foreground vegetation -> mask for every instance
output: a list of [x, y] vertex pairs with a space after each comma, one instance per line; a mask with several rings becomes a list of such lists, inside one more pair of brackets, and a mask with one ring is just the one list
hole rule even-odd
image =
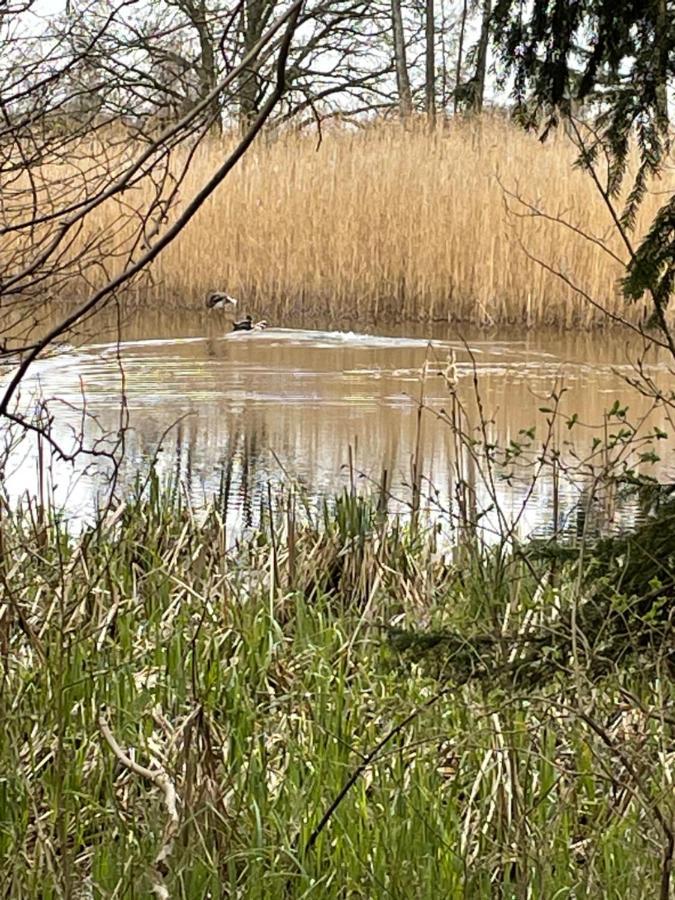
[[[147, 489], [76, 538], [34, 507], [2, 517], [0, 532], [2, 686], [0, 692], [0, 891], [18, 897], [309, 897], [667, 897], [672, 859], [672, 716], [667, 648], [668, 600], [632, 615], [631, 600], [605, 565], [599, 582], [587, 580], [577, 562], [464, 543], [451, 559], [438, 551], [435, 532], [389, 520], [367, 501], [345, 493], [314, 514], [289, 494], [264, 516], [258, 532], [233, 544], [216, 503], [200, 520], [152, 479]], [[586, 615], [590, 602], [605, 603], [601, 626]], [[645, 638], [629, 645], [626, 622]], [[672, 598], [672, 585], [662, 581], [662, 595]]]

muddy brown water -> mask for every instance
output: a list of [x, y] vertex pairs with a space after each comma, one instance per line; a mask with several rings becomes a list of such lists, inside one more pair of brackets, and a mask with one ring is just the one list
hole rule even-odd
[[[88, 440], [105, 438], [120, 427], [120, 399], [124, 395], [128, 422], [118, 493], [124, 493], [153, 458], [161, 475], [173, 478], [196, 507], [219, 490], [225, 470], [230, 480], [228, 504], [232, 520], [253, 519], [255, 509], [284, 482], [293, 481], [313, 500], [353, 482], [366, 488], [376, 486], [386, 468], [395, 500], [403, 510], [411, 498], [412, 462], [419, 448], [423, 506], [435, 515], [447, 515], [456, 501], [457, 445], [441, 411], [451, 409], [448, 385], [439, 373], [451, 359], [458, 395], [478, 424], [477, 388], [490, 437], [504, 443], [523, 440], [522, 431], [535, 426], [536, 442], [544, 440], [551, 389], [565, 387], [562, 408], [567, 417], [577, 414], [579, 422], [570, 429], [563, 415], [552, 430], [565, 460], [588, 453], [595, 438], [604, 434], [604, 415], [618, 399], [634, 421], [645, 413], [649, 403], [627, 384], [639, 347], [618, 332], [589, 335], [503, 332], [489, 335], [440, 326], [359, 327], [357, 323], [330, 327], [286, 327], [248, 334], [229, 334], [227, 317], [177, 313], [165, 318], [144, 316], [126, 323], [120, 333], [91, 336], [34, 365], [21, 391], [20, 404], [24, 410], [44, 399], [54, 419], [54, 436], [66, 449], [85, 420]], [[104, 459], [65, 465], [42, 447], [42, 480], [55, 501], [75, 519], [87, 518], [106, 492], [108, 465]], [[548, 472], [530, 498], [527, 476], [510, 483], [495, 481], [500, 506], [511, 516], [529, 498], [518, 528], [524, 535], [549, 524], [554, 511], [562, 514]], [[5, 488], [13, 500], [38, 491], [38, 442], [29, 436], [15, 448], [5, 472]], [[661, 461], [646, 470], [663, 480], [673, 480], [672, 439], [658, 441]], [[650, 372], [664, 390], [675, 387], [666, 359], [650, 358]], [[560, 488], [563, 507], [569, 510], [578, 499], [579, 479]], [[671, 431], [666, 415], [657, 410], [644, 426]], [[490, 505], [478, 478], [479, 503]]]

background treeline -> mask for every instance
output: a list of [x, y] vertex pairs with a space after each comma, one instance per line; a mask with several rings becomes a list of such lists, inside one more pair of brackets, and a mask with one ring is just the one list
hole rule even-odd
[[[148, 3], [103, 3], [98, 0], [67, 0], [61, 12], [45, 21], [38, 17], [38, 6], [19, 4], [0, 19], [7, 74], [21, 72], [22, 90], [34, 79], [59, 83], [55, 96], [47, 88], [41, 100], [51, 106], [54, 120], [74, 128], [85, 119], [91, 125], [118, 120], [141, 131], [178, 119], [210, 95], [226, 73], [252, 53], [253, 57], [227, 90], [208, 105], [215, 130], [251, 120], [259, 110], [275, 75], [272, 53], [255, 54], [268, 26], [292, 5], [286, 0], [152, 0]], [[286, 75], [286, 92], [274, 118], [301, 126], [329, 117], [359, 119], [365, 116], [395, 112], [406, 118], [417, 111], [435, 115], [463, 110], [481, 111], [487, 94], [490, 26], [494, 12], [491, 0], [414, 0], [309, 0], [303, 6], [294, 41], [296, 49]], [[25, 107], [35, 110], [35, 93]]]

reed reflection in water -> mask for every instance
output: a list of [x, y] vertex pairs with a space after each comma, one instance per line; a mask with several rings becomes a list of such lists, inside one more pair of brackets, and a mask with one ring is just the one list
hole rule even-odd
[[[377, 486], [386, 470], [394, 506], [404, 511], [411, 500], [413, 482], [421, 483], [422, 505], [438, 516], [451, 509], [458, 466], [456, 443], [442, 413], [449, 403], [448, 385], [440, 373], [453, 357], [457, 394], [469, 411], [469, 420], [478, 425], [477, 386], [491, 439], [521, 442], [523, 431], [536, 425], [538, 441], [544, 436], [546, 414], [540, 411], [555, 383], [566, 388], [562, 409], [593, 427], [568, 428], [563, 418], [554, 427], [556, 441], [563, 451], [572, 437], [579, 453], [586, 453], [616, 398], [638, 416], [648, 405], [622, 379], [631, 372], [631, 350], [620, 340], [607, 340], [600, 356], [596, 340], [588, 346], [576, 336], [459, 340], [441, 332], [433, 338], [286, 329], [239, 335], [199, 335], [199, 318], [183, 323], [183, 337], [174, 336], [180, 326], [129, 329], [120, 343], [92, 343], [37, 363], [21, 392], [24, 408], [40, 395], [54, 415], [54, 436], [66, 447], [80, 426], [82, 398], [86, 398], [88, 438], [116, 433], [120, 424], [120, 400], [124, 393], [129, 426], [117, 492], [124, 493], [153, 458], [161, 475], [170, 476], [196, 507], [225, 486], [233, 528], [255, 521], [256, 511], [285, 481], [299, 484], [310, 499], [324, 496], [349, 483]], [[103, 458], [86, 465], [51, 462], [49, 477], [55, 502], [75, 517], [88, 516], [106, 492], [108, 463]], [[532, 497], [518, 527], [524, 535], [549, 522], [562, 490], [563, 505], [574, 505], [579, 487], [562, 484], [554, 502], [552, 485], [544, 480]], [[14, 454], [4, 482], [12, 499], [36, 491], [36, 443], [29, 437]], [[497, 485], [500, 506], [508, 516], [519, 510], [528, 488], [525, 480]], [[653, 368], [662, 385], [671, 378], [664, 362]], [[671, 476], [667, 461], [652, 472], [667, 480]], [[668, 432], [666, 419], [658, 413], [651, 423]], [[478, 506], [486, 499], [477, 483]], [[426, 406], [419, 416], [420, 396]]]

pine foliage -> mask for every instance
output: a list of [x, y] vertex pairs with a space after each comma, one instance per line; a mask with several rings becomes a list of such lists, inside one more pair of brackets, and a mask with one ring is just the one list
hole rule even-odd
[[[665, 166], [670, 149], [670, 131], [667, 95], [675, 74], [675, 5], [667, 0], [540, 0], [525, 5], [519, 0], [497, 0], [493, 21], [493, 35], [504, 80], [511, 75], [519, 114], [531, 125], [541, 120], [542, 109], [547, 115], [544, 133], [583, 104], [594, 103], [599, 111], [594, 124], [597, 137], [609, 160], [608, 194], [615, 200], [624, 189], [631, 146], [638, 146], [639, 164], [631, 182], [619, 222], [628, 233], [635, 226], [637, 209], [645, 196], [651, 179], [657, 178]], [[623, 288], [628, 300], [638, 299], [649, 292], [657, 319], [664, 311], [675, 287], [675, 198], [671, 196], [657, 215], [650, 230], [630, 260]], [[593, 161], [592, 152], [581, 160], [586, 165]]]

